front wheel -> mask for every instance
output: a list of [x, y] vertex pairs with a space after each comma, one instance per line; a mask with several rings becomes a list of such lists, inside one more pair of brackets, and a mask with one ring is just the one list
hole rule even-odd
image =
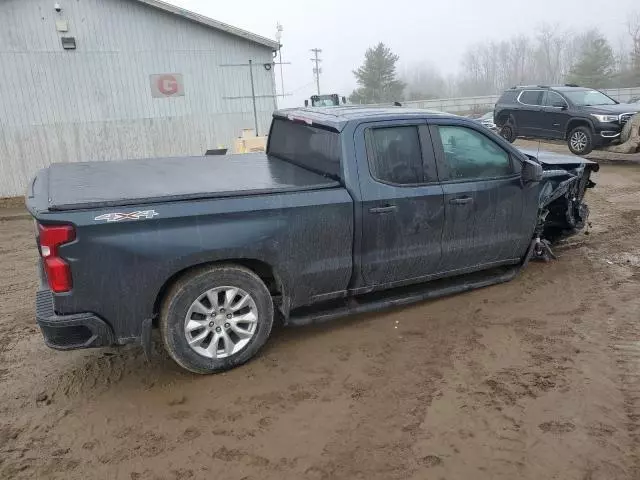
[[274, 316], [272, 299], [269, 291], [260, 278], [248, 269], [233, 265], [204, 267], [183, 277], [174, 284], [165, 297], [160, 316], [160, 328], [165, 348], [174, 361], [187, 370], [200, 374], [208, 374], [230, 369], [240, 365], [252, 358], [265, 343], [270, 335]]
[[574, 128], [570, 133], [567, 142], [570, 151], [576, 155], [585, 155], [589, 153], [593, 150], [593, 134], [589, 128], [582, 126]]

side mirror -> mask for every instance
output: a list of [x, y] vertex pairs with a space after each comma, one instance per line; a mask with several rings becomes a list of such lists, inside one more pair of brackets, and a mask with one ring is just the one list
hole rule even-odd
[[308, 100], [304, 100], [304, 106], [307, 107], [309, 106], [309, 102]]
[[342, 103], [342, 104], [346, 104], [346, 97], [344, 96], [341, 97]]
[[526, 160], [522, 166], [521, 177], [524, 184], [540, 182], [543, 177], [543, 169], [541, 165], [536, 162], [530, 160]]

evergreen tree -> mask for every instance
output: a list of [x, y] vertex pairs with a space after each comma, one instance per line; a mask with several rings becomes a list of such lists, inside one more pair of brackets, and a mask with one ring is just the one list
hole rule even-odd
[[401, 101], [405, 84], [396, 78], [396, 62], [400, 58], [381, 42], [376, 46], [368, 49], [365, 55], [365, 60], [362, 66], [353, 72], [359, 86], [351, 95], [349, 100], [353, 103], [377, 103]]
[[598, 30], [591, 30], [580, 39], [577, 59], [571, 68], [568, 77], [569, 82], [594, 88], [605, 88], [611, 84], [612, 76], [615, 68], [615, 59], [612, 48], [606, 38]]

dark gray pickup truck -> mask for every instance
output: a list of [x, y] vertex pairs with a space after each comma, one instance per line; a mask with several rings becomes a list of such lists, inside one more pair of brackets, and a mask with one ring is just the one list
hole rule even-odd
[[158, 326], [166, 350], [179, 365], [196, 373], [210, 373], [237, 366], [254, 356], [270, 335], [274, 318], [299, 325], [449, 294], [510, 280], [532, 258], [549, 258], [549, 244], [584, 227], [589, 212], [582, 200], [598, 165], [582, 158], [520, 151], [474, 121], [422, 109], [345, 107], [286, 110], [275, 112], [266, 154], [195, 158], [174, 158], [54, 165], [39, 172], [28, 191], [27, 207], [36, 220], [42, 283], [37, 296], [37, 320], [48, 346], [62, 350], [139, 343], [149, 352], [152, 328]]

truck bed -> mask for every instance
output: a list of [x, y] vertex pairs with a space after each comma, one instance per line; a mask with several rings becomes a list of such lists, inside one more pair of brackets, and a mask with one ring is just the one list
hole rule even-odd
[[142, 159], [111, 162], [95, 162], [54, 164], [41, 172], [36, 179], [32, 190], [48, 191], [46, 209], [50, 211], [60, 211], [80, 209], [155, 203], [180, 200], [265, 194], [338, 187], [338, 182], [263, 153], [251, 153], [242, 155]]

